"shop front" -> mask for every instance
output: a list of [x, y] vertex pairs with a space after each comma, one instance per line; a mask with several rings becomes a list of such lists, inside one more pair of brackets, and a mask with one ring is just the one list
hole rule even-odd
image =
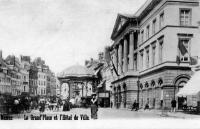
[[100, 107], [110, 107], [110, 92], [108, 91], [104, 91], [106, 92], [102, 92], [98, 93], [98, 102]]
[[195, 108], [196, 110], [196, 111], [200, 112], [200, 89], [199, 85], [200, 81], [199, 78], [200, 74], [200, 70], [198, 73], [197, 71], [185, 85], [176, 95], [178, 97], [178, 101], [181, 101], [179, 106], [179, 107], [183, 107], [184, 101], [188, 109], [192, 109]]

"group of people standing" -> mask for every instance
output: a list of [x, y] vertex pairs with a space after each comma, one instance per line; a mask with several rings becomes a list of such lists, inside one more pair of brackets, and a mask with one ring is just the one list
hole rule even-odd
[[31, 109], [31, 102], [32, 102], [31, 98], [27, 97], [18, 97], [4, 96], [0, 96], [0, 113], [5, 114], [18, 114], [24, 112], [29, 112]]
[[39, 109], [39, 110], [41, 113], [45, 111], [45, 110], [54, 111], [59, 111], [60, 108], [63, 104], [61, 99], [58, 99], [55, 101], [47, 99], [48, 100], [41, 99], [43, 100], [40, 100], [38, 105]]
[[13, 109], [13, 113], [17, 114], [23, 112], [29, 112], [30, 110], [31, 102], [30, 98], [27, 97], [23, 98], [19, 99], [21, 98], [15, 98], [13, 104], [14, 102]]
[[[176, 110], [176, 105], [177, 103], [175, 99], [172, 99], [171, 104], [171, 112], [175, 112]], [[132, 105], [131, 110], [131, 111], [135, 110], [135, 111], [139, 110], [139, 102], [138, 104], [136, 100], [135, 100]], [[147, 102], [144, 106], [144, 110], [149, 109], [150, 109], [149, 103]], [[186, 108], [187, 106], [187, 104], [186, 99], [183, 103], [183, 108]], [[161, 101], [161, 108], [163, 108], [163, 101]]]

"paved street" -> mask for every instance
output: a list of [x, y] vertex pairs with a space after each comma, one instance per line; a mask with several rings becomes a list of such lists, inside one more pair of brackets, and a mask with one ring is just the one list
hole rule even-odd
[[[125, 109], [117, 109], [103, 108], [99, 108], [98, 115], [98, 119], [102, 120], [107, 119], [145, 119], [143, 118], [152, 119], [158, 118], [163, 119], [172, 119], [170, 118], [177, 119], [191, 119], [200, 118], [200, 115], [185, 114], [181, 112], [178, 112], [174, 113], [168, 112], [162, 113], [162, 111], [154, 110], [145, 110], [147, 111], [142, 110], [136, 111], [132, 111]], [[72, 120], [74, 120], [74, 116], [76, 115], [79, 116], [79, 120], [80, 119], [80, 115], [85, 115], [89, 116], [89, 119], [91, 119], [90, 116], [90, 108], [86, 109], [82, 108], [74, 108], [69, 111], [65, 112], [61, 111], [61, 108], [60, 111], [48, 111], [48, 110], [41, 114], [44, 114], [48, 116], [58, 116], [58, 120], [60, 119], [60, 115], [72, 116]], [[30, 120], [30, 115], [37, 116], [41, 115], [39, 114], [41, 113], [37, 110], [34, 110], [30, 113], [28, 113], [25, 115], [29, 117]], [[14, 115], [14, 119], [24, 119], [24, 114], [19, 114], [21, 115]]]

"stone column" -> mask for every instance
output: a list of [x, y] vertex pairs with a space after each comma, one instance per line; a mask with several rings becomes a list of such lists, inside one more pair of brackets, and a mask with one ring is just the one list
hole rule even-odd
[[129, 39], [129, 69], [133, 70], [131, 69], [135, 68], [133, 67], [134, 63], [133, 64], [134, 57], [133, 59], [134, 54], [133, 56], [134, 48], [134, 33], [132, 32], [130, 32]]
[[128, 50], [127, 52], [128, 47], [128, 43], [126, 38], [125, 36], [124, 43], [124, 60], [123, 71], [126, 72], [127, 72], [128, 68], [128, 61], [127, 63], [128, 59], [127, 57], [128, 55]]
[[68, 84], [69, 91], [68, 89], [68, 95], [70, 99], [71, 99], [73, 95], [72, 86], [74, 85], [73, 82], [69, 81], [71, 82], [66, 83]]
[[122, 44], [120, 42], [118, 52], [118, 71], [119, 75], [122, 74]]
[[116, 69], [118, 72], [118, 55], [117, 57], [118, 53], [117, 47], [115, 47], [114, 50], [114, 55], [113, 62]]

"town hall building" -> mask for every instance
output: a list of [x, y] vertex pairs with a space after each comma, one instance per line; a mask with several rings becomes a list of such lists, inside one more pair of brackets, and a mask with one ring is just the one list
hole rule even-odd
[[200, 43], [200, 32], [198, 24], [200, 18], [199, 11], [200, 13], [199, 0], [148, 0], [134, 15], [122, 14], [118, 14], [111, 37], [112, 41], [114, 42], [111, 47], [111, 53], [112, 61], [117, 72], [115, 72], [115, 78], [112, 82], [112, 95], [114, 102], [114, 106], [117, 108], [128, 108], [135, 101], [139, 102], [139, 107], [142, 108], [147, 102], [151, 108], [159, 109], [162, 106], [169, 108], [171, 107], [171, 101], [176, 98], [177, 104], [177, 108], [182, 108], [183, 97], [177, 97], [176, 94], [186, 83], [190, 78], [192, 74], [191, 68], [191, 64], [198, 54]]

